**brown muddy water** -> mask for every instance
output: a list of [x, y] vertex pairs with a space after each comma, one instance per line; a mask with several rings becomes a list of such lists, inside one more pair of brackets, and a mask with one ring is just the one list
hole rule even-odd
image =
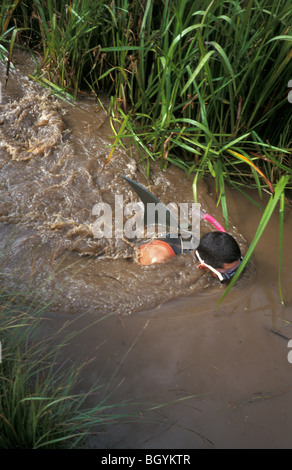
[[[127, 239], [97, 240], [92, 236], [93, 204], [103, 201], [113, 205], [115, 194], [123, 195], [125, 202], [138, 200], [120, 176], [121, 172], [149, 187], [164, 203], [192, 201], [191, 182], [175, 167], [161, 173], [158, 164], [152, 164], [148, 183], [143, 165], [133, 149], [116, 149], [110, 162], [103, 168], [113, 142], [106, 99], [101, 107], [87, 96], [74, 106], [52, 98], [25, 78], [30, 65], [27, 56], [19, 55], [2, 98], [1, 111], [0, 188], [0, 223], [3, 282], [6, 289], [16, 289], [29, 297], [37, 290], [45, 303], [53, 300], [43, 322], [44, 334], [52, 335], [61, 329], [64, 335], [74, 331], [81, 331], [68, 347], [69, 358], [89, 357], [90, 361], [84, 372], [79, 391], [86, 391], [96, 383], [106, 384], [101, 393], [109, 394], [108, 404], [129, 403], [122, 411], [136, 413], [135, 417], [103, 427], [97, 435], [87, 438], [86, 447], [107, 449], [144, 448], [186, 449], [201, 448], [291, 448], [292, 422], [290, 406], [292, 395], [292, 365], [288, 360], [288, 342], [292, 335], [291, 251], [289, 238], [292, 223], [290, 209], [286, 212], [282, 277], [285, 306], [280, 303], [278, 288], [278, 214], [274, 214], [255, 251], [254, 258], [240, 280], [219, 306], [218, 302], [225, 289], [212, 276], [197, 269], [190, 255], [178, 256], [160, 265], [142, 267], [135, 262], [136, 245]], [[232, 233], [240, 243], [243, 253], [253, 237], [262, 212], [239, 194], [228, 188], [228, 202]], [[222, 223], [211, 182], [201, 183], [198, 203]], [[96, 404], [101, 397], [95, 394], [89, 401], [89, 406]], [[261, 202], [253, 192], [248, 191], [264, 207], [267, 200], [265, 194]], [[202, 222], [201, 234], [213, 228]], [[5, 69], [1, 69], [1, 82], [4, 83]]]

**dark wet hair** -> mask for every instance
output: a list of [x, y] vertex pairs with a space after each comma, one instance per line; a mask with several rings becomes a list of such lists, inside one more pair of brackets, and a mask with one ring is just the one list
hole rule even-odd
[[197, 250], [200, 256], [205, 263], [210, 265], [216, 269], [223, 268], [223, 263], [232, 263], [238, 260], [241, 256], [241, 252], [239, 246], [234, 238], [229, 234], [225, 232], [211, 232], [204, 235], [201, 239]]

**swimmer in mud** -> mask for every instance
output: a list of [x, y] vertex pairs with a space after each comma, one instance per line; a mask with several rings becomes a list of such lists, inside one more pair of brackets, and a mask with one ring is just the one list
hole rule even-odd
[[[231, 279], [241, 263], [242, 259], [240, 248], [235, 239], [229, 234], [225, 232], [211, 232], [204, 235], [201, 239], [198, 247], [193, 252], [194, 257], [200, 262], [198, 268], [204, 268], [211, 271], [221, 282], [225, 282]], [[180, 238], [171, 239], [167, 238], [158, 238], [142, 245], [139, 248], [138, 260], [141, 265], [149, 265], [161, 262], [172, 256], [183, 253]]]
[[[193, 251], [194, 258], [199, 261], [199, 268], [203, 268], [211, 271], [213, 275], [217, 276], [221, 283], [225, 282], [231, 279], [240, 265], [242, 260], [241, 252], [238, 244], [234, 238], [229, 234], [225, 230], [213, 217], [201, 211], [200, 217], [209, 221], [218, 231], [205, 234], [201, 239], [197, 248], [186, 249], [183, 244], [183, 238], [181, 235], [173, 238], [170, 234], [157, 237], [139, 246], [137, 258], [138, 262], [142, 265], [150, 265], [162, 262], [172, 256], [179, 255], [183, 253]], [[149, 203], [159, 204], [165, 208], [165, 216], [169, 215], [169, 226], [173, 225], [177, 230], [179, 227], [177, 220], [173, 218], [168, 208], [163, 204], [147, 189], [140, 184], [123, 175], [121, 175], [124, 180], [126, 180], [138, 195], [145, 206]], [[147, 217], [148, 213], [146, 210], [144, 217], [145, 225], [147, 222]]]

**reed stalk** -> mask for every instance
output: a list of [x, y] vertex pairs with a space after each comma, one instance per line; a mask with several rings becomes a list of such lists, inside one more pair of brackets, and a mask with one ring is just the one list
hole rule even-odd
[[[84, 447], [88, 436], [97, 434], [105, 424], [112, 424], [122, 419], [126, 420], [134, 419], [136, 415], [129, 410], [131, 404], [124, 402], [111, 405], [109, 398], [113, 390], [113, 384], [95, 384], [83, 394], [76, 391], [89, 359], [84, 358], [79, 361], [72, 361], [67, 352], [67, 346], [75, 340], [80, 331], [65, 334], [64, 327], [50, 335], [44, 334], [43, 325], [49, 305], [40, 303], [38, 293], [32, 300], [30, 292], [28, 301], [24, 292], [6, 292], [3, 288], [0, 292], [0, 333], [1, 349], [0, 374], [0, 449], [38, 449], [75, 448]], [[96, 405], [88, 407], [88, 401], [94, 395]], [[103, 320], [104, 317], [90, 323], [85, 329]], [[74, 326], [75, 317], [70, 323]]]

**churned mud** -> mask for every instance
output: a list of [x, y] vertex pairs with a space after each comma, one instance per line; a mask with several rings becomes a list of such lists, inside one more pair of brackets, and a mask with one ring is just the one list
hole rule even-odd
[[[141, 267], [136, 261], [137, 241], [112, 234], [111, 238], [95, 238], [93, 228], [96, 219], [93, 209], [100, 202], [107, 203], [112, 208], [114, 221], [116, 196], [122, 197], [124, 205], [139, 200], [121, 176], [123, 174], [145, 185], [164, 203], [192, 203], [193, 197], [191, 183], [179, 169], [173, 167], [162, 173], [159, 163], [152, 163], [149, 180], [145, 175], [145, 165], [133, 148], [117, 148], [109, 162], [105, 166], [113, 141], [113, 131], [106, 108], [106, 99], [103, 106], [96, 104], [93, 99], [85, 98], [74, 105], [68, 104], [49, 96], [47, 92], [24, 78], [22, 67], [26, 70], [28, 65], [20, 65], [11, 74], [8, 87], [2, 101], [0, 123], [1, 140], [0, 161], [0, 184], [1, 198], [0, 215], [1, 249], [5, 260], [3, 266], [11, 289], [14, 284], [29, 292], [32, 286], [40, 288], [44, 301], [50, 301], [53, 296], [56, 308], [66, 312], [77, 313], [84, 309], [102, 313], [113, 311], [120, 313], [130, 313], [153, 307], [176, 297], [205, 288], [214, 282], [212, 278], [197, 269], [191, 254], [176, 258], [159, 266]], [[207, 184], [201, 182], [199, 201], [205, 211], [214, 214], [216, 201], [209, 195]], [[234, 228], [230, 229], [244, 249], [244, 239]], [[202, 233], [213, 229], [206, 223], [202, 223]], [[3, 66], [1, 78], [4, 82], [5, 71]]]

